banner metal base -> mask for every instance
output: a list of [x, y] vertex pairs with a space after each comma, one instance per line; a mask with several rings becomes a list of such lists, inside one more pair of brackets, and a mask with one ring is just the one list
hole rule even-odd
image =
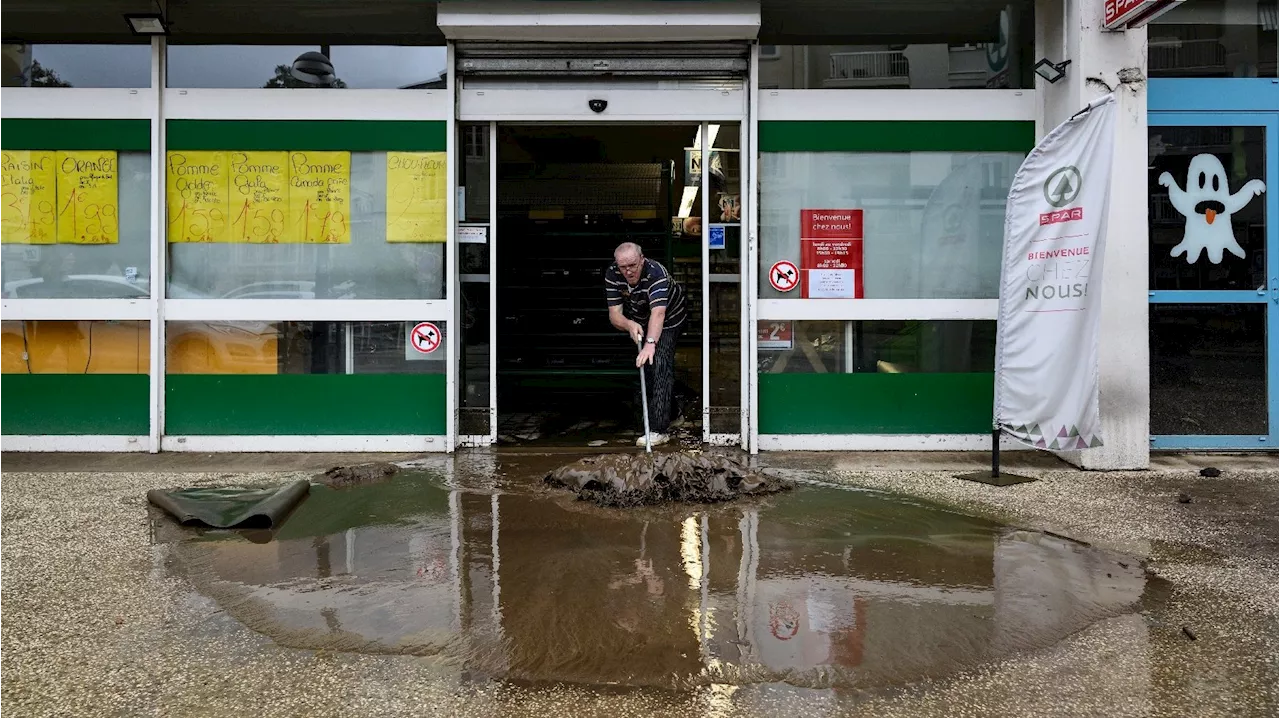
[[1000, 487], [1036, 481], [1034, 477], [1005, 473], [1000, 470], [1000, 449], [999, 444], [1002, 431], [997, 427], [992, 429], [992, 465], [990, 471], [975, 472], [956, 475], [955, 478], [987, 484]]

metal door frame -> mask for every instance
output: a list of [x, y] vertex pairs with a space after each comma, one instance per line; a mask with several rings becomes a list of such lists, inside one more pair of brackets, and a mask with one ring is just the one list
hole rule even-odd
[[[1266, 133], [1266, 175], [1267, 191], [1264, 196], [1266, 211], [1266, 268], [1267, 284], [1260, 288], [1231, 291], [1212, 289], [1205, 291], [1173, 291], [1148, 289], [1148, 305], [1203, 303], [1208, 305], [1262, 305], [1266, 307], [1266, 328], [1267, 434], [1151, 435], [1152, 449], [1180, 449], [1184, 451], [1201, 451], [1205, 449], [1273, 449], [1280, 444], [1280, 433], [1275, 425], [1280, 418], [1280, 393], [1276, 390], [1280, 376], [1280, 313], [1275, 305], [1280, 305], [1280, 247], [1277, 242], [1280, 232], [1275, 223], [1280, 216], [1280, 200], [1274, 184], [1280, 179], [1280, 113], [1274, 110], [1239, 110], [1232, 93], [1222, 93], [1221, 81], [1174, 81], [1180, 84], [1192, 84], [1193, 97], [1210, 85], [1227, 109], [1213, 109], [1203, 104], [1189, 110], [1165, 108], [1163, 101], [1159, 106], [1154, 100], [1148, 110], [1147, 127], [1261, 127]], [[1184, 91], [1166, 95], [1172, 100], [1184, 95]], [[1157, 99], [1165, 100], [1164, 93], [1152, 93]]]
[[[754, 260], [754, 216], [754, 154], [748, 150], [748, 141], [753, 135], [745, 112], [741, 117], [705, 119], [698, 123], [702, 157], [709, 157], [708, 126], [714, 122], [739, 122], [741, 153], [740, 184], [741, 211], [739, 293], [742, 400], [739, 432], [735, 434], [712, 434], [710, 430], [710, 320], [708, 299], [710, 292], [710, 258], [708, 240], [710, 214], [708, 161], [701, 162], [701, 216], [703, 231], [701, 246], [702, 337], [701, 356], [702, 437], [704, 443], [748, 447], [750, 406], [747, 400], [749, 360], [754, 334], [746, 331], [755, 300], [748, 288]], [[649, 120], [631, 118], [517, 119], [500, 112], [498, 117], [455, 119], [451, 126], [451, 141], [455, 149], [451, 165], [451, 178], [456, 178], [458, 169], [465, 157], [456, 136], [462, 126], [486, 123], [489, 129], [489, 219], [488, 224], [489, 272], [489, 431], [487, 435], [461, 435], [460, 430], [460, 389], [464, 384], [460, 353], [461, 331], [450, 345], [455, 354], [451, 357], [452, 375], [457, 378], [450, 382], [451, 424], [455, 447], [482, 447], [496, 444], [498, 433], [498, 325], [497, 274], [498, 124], [555, 126], [576, 125], [582, 126], [621, 124], [692, 124], [689, 118], [681, 116]], [[452, 296], [461, 297], [462, 276], [458, 271], [457, 253], [461, 246], [455, 241], [448, 264]], [[653, 90], [653, 102], [666, 101], [665, 90]], [[454, 326], [460, 327], [460, 299], [455, 305]], [[455, 226], [462, 226], [461, 217], [451, 210]], [[465, 222], [469, 227], [485, 224], [480, 222]], [[513, 106], [521, 95], [510, 95]], [[457, 204], [456, 194], [450, 198], [452, 206]]]

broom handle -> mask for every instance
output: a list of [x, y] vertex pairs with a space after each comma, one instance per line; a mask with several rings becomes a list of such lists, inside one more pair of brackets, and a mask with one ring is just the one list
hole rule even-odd
[[[652, 453], [649, 418], [647, 400], [647, 392], [645, 375], [643, 365], [639, 368], [642, 397], [642, 403], [643, 417], [645, 436], [645, 447], [646, 453]], [[643, 344], [637, 341], [638, 352], [642, 350]]]

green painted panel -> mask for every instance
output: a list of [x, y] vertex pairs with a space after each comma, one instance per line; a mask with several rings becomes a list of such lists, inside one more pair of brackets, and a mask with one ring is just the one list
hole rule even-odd
[[324, 150], [371, 151], [446, 151], [447, 127], [445, 121], [267, 120], [228, 121], [224, 120], [167, 120], [167, 148], [172, 150]]
[[149, 377], [145, 374], [27, 374], [7, 373], [0, 376], [0, 412], [3, 416], [3, 434], [14, 435], [145, 435], [149, 433]]
[[976, 373], [941, 373], [761, 374], [759, 378], [759, 433], [764, 434], [956, 434], [989, 433], [991, 428], [994, 374]]
[[166, 376], [166, 435], [442, 435], [446, 433], [446, 383], [444, 374], [316, 374], [238, 375], [177, 374]]
[[984, 152], [1028, 152], [1035, 146], [1035, 127], [1032, 121], [763, 121], [759, 123], [759, 149], [766, 152], [893, 152], [916, 151]]
[[99, 150], [108, 149], [138, 151], [150, 150], [150, 121], [137, 119], [47, 119], [7, 118], [0, 121], [0, 145], [9, 150]]

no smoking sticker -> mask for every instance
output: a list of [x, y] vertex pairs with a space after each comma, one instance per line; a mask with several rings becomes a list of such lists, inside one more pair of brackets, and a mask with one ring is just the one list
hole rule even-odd
[[773, 264], [769, 272], [769, 282], [774, 289], [781, 292], [789, 292], [797, 286], [799, 279], [799, 273], [795, 264], [789, 261], [783, 260]]
[[421, 322], [413, 327], [410, 334], [410, 344], [415, 351], [422, 354], [430, 354], [439, 348], [442, 336], [438, 327], [430, 322]]

